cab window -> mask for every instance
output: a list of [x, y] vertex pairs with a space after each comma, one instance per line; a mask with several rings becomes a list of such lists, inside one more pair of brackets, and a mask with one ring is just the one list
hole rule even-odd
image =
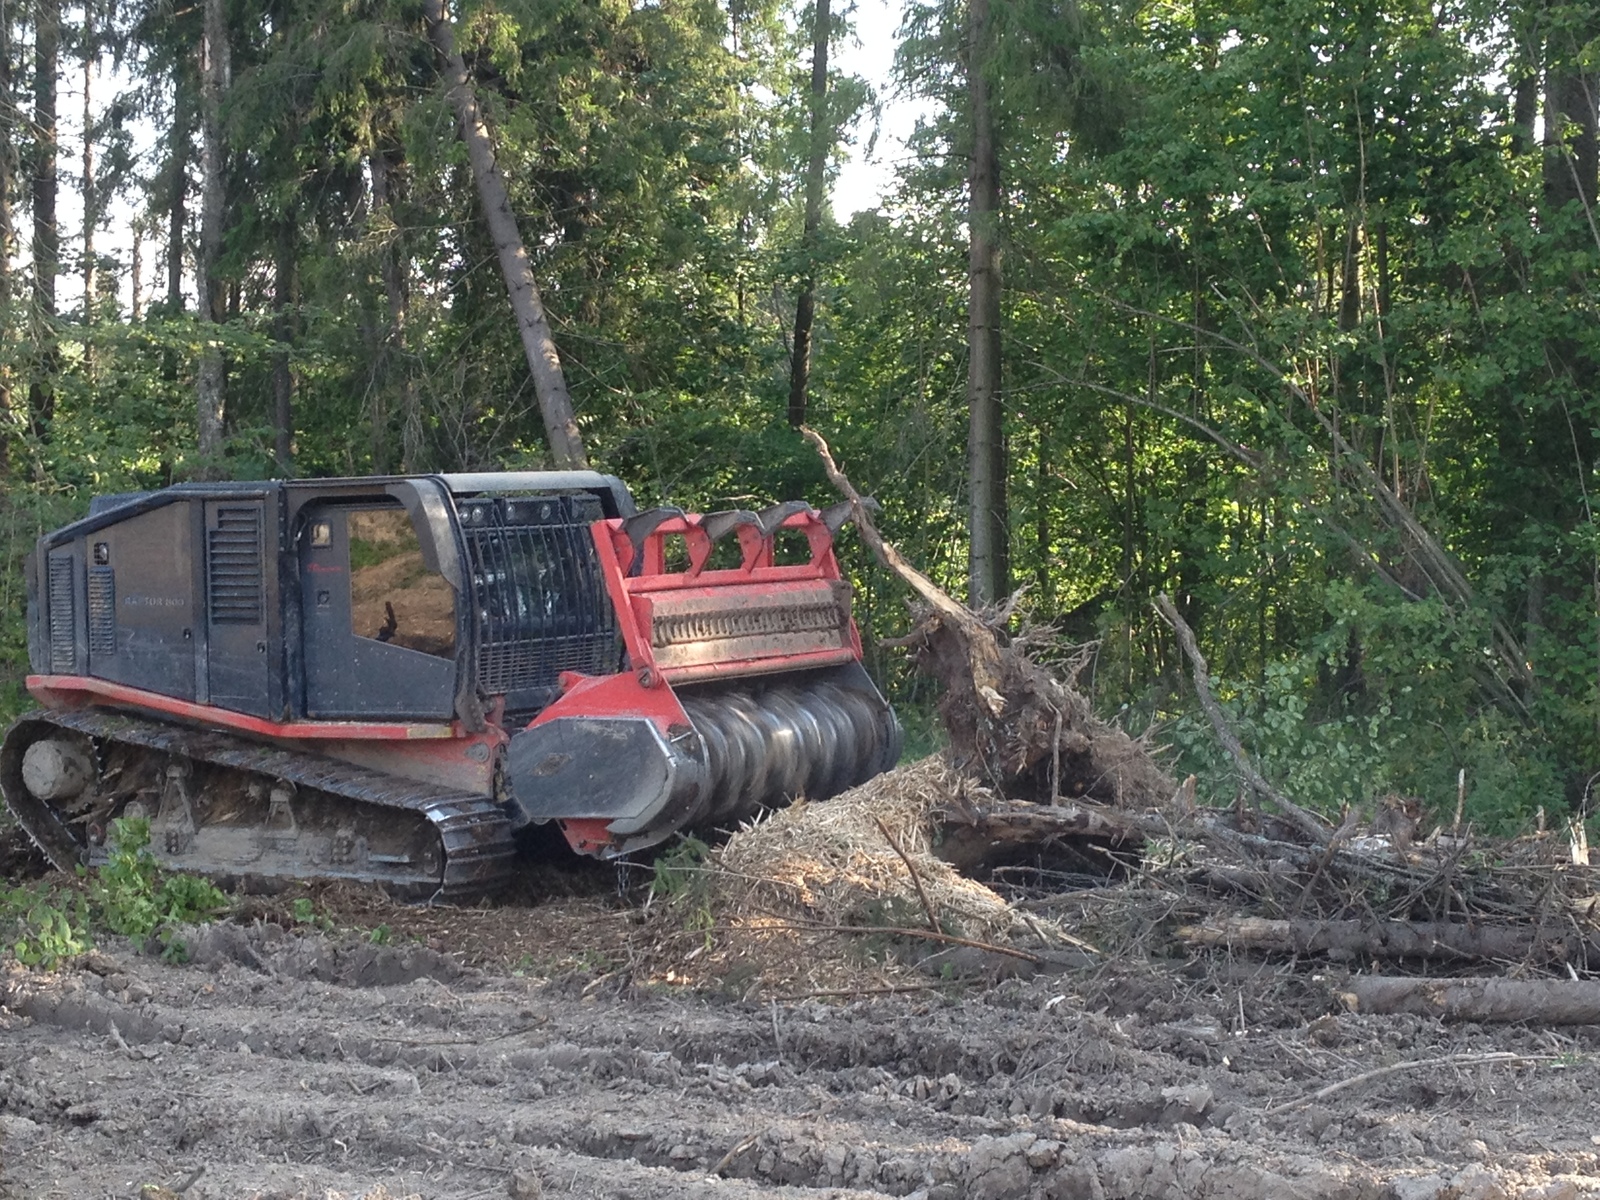
[[401, 509], [352, 510], [348, 516], [352, 631], [355, 635], [444, 658], [454, 658], [456, 634], [455, 592], [448, 582], [425, 563], [417, 535], [408, 515]]

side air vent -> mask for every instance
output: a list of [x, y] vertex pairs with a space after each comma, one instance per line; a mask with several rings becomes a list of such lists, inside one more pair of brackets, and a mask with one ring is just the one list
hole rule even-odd
[[257, 507], [219, 506], [216, 512], [216, 526], [207, 531], [207, 572], [209, 621], [213, 625], [256, 625], [262, 623], [264, 606], [263, 587], [264, 577], [261, 541], [261, 511]]
[[73, 592], [74, 566], [70, 554], [64, 554], [50, 556], [48, 570], [49, 651], [51, 672], [57, 674], [72, 674], [77, 667], [74, 641], [75, 609]]
[[109, 566], [91, 566], [88, 571], [87, 608], [90, 653], [94, 656], [114, 656], [117, 650], [114, 569]]

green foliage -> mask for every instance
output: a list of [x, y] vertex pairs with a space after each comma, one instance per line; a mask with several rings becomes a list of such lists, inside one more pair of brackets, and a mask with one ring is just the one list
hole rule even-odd
[[[1223, 699], [1265, 771], [1301, 800], [1332, 809], [1392, 789], [1452, 807], [1464, 769], [1477, 821], [1507, 825], [1572, 803], [1600, 765], [1600, 250], [1586, 211], [1569, 193], [1580, 171], [1580, 121], [1552, 121], [1564, 84], [1584, 84], [1599, 31], [1593, 3], [1497, 8], [1463, 0], [1264, 0], [1222, 6], [993, 0], [996, 51], [989, 62], [1006, 204], [1004, 369], [1012, 575], [1064, 637], [1100, 639], [1095, 699], [1132, 721], [1173, 720], [1182, 760], [1222, 796], [1230, 776], [1181, 681], [1185, 669], [1148, 601], [1160, 590], [1176, 597], [1211, 661]], [[901, 79], [929, 114], [896, 191], [882, 210], [825, 223], [809, 261], [797, 254], [809, 58], [804, 6], [508, 0], [464, 13], [458, 31], [543, 291], [590, 452], [645, 502], [721, 509], [827, 493], [815, 458], [784, 419], [794, 279], [816, 272], [811, 416], [857, 483], [883, 501], [882, 531], [948, 591], [961, 593], [966, 568], [966, 96], [964, 6], [921, 0], [908, 7]], [[539, 412], [438, 74], [414, 6], [282, 3], [265, 22], [231, 12], [234, 83], [227, 103], [229, 445], [221, 463], [194, 457], [194, 369], [206, 338], [185, 301], [146, 305], [136, 315], [114, 295], [52, 320], [0, 294], [0, 718], [23, 703], [23, 560], [40, 533], [83, 514], [89, 492], [155, 487], [217, 469], [241, 477], [273, 473], [274, 377], [292, 379], [296, 471], [302, 474], [536, 466], [546, 461]], [[196, 158], [194, 50], [199, 15], [124, 19], [134, 89], [119, 101], [165, 131], [147, 177], [108, 128], [102, 195], [124, 186], [149, 223], [164, 230]], [[898, 657], [872, 648], [908, 621], [900, 586], [843, 540], [871, 663], [908, 712], [911, 745], [931, 745], [930, 700]], [[859, 81], [837, 80], [830, 119], [870, 102]], [[0, 131], [10, 161], [29, 161], [30, 127]], [[48, 418], [30, 423], [29, 384], [48, 386]], [[1569, 129], [1572, 145], [1536, 144], [1533, 127]]]
[[58, 895], [43, 887], [0, 888], [0, 930], [6, 930], [10, 949], [18, 961], [26, 965], [53, 968], [60, 960], [84, 953], [90, 946], [87, 932], [88, 916], [83, 897], [75, 894]]
[[901, 724], [903, 736], [902, 762], [915, 762], [943, 748], [948, 740], [939, 716], [933, 707], [926, 702], [913, 698], [908, 701], [903, 701], [897, 706], [896, 714]]
[[319, 911], [314, 900], [308, 897], [297, 897], [290, 904], [290, 915], [296, 924], [309, 926], [325, 932], [332, 932], [335, 923], [325, 914]]
[[715, 921], [712, 906], [710, 875], [706, 868], [710, 847], [698, 838], [683, 835], [670, 847], [656, 856], [649, 895], [652, 902], [660, 901], [679, 914], [685, 928], [709, 932]]
[[227, 907], [227, 897], [210, 882], [193, 876], [163, 872], [149, 850], [149, 821], [123, 818], [111, 822], [109, 861], [95, 873], [89, 892], [99, 918], [113, 932], [141, 941], [154, 938], [162, 945], [164, 956], [181, 960], [185, 950], [175, 936], [178, 926], [209, 920]]
[[[1389, 793], [1422, 796], [1440, 817], [1452, 815], [1462, 771], [1468, 784], [1466, 816], [1494, 833], [1526, 827], [1541, 809], [1559, 808], [1563, 791], [1555, 748], [1492, 705], [1479, 704], [1465, 721], [1458, 715], [1462, 697], [1476, 694], [1488, 635], [1485, 614], [1456, 612], [1437, 600], [1406, 602], [1380, 586], [1337, 582], [1327, 589], [1328, 624], [1297, 657], [1269, 661], [1253, 680], [1217, 679], [1212, 683], [1230, 721], [1252, 753], [1258, 769], [1295, 800], [1331, 815]], [[1230, 801], [1235, 773], [1200, 713], [1185, 713], [1174, 718], [1169, 737], [1179, 752], [1178, 770], [1197, 773], [1214, 803]]]
[[0, 928], [18, 962], [50, 968], [62, 959], [85, 952], [92, 946], [92, 929], [106, 930], [143, 942], [155, 940], [167, 962], [183, 962], [188, 954], [176, 931], [183, 925], [211, 920], [227, 907], [227, 897], [208, 881], [193, 876], [163, 872], [148, 849], [149, 829], [146, 820], [120, 819], [112, 822], [109, 860], [80, 887], [50, 883], [6, 889], [0, 886]]

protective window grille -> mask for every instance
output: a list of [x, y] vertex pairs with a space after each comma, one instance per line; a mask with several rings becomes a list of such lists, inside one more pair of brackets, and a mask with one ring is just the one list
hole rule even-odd
[[476, 506], [464, 528], [475, 583], [478, 685], [484, 693], [498, 695], [552, 686], [564, 670], [601, 675], [616, 671], [620, 654], [617, 622], [605, 589], [587, 522], [576, 518], [567, 497], [539, 507], [552, 513], [547, 520], [508, 521], [499, 506]]
[[264, 578], [261, 542], [261, 510], [256, 507], [219, 506], [216, 512], [216, 525], [207, 531], [207, 572], [209, 621], [214, 625], [257, 625], [263, 620], [263, 587]]
[[90, 654], [98, 656], [108, 656], [117, 653], [114, 570], [111, 566], [92, 566], [88, 568], [87, 607]]
[[66, 554], [50, 556], [48, 567], [49, 649], [51, 672], [58, 674], [72, 673], [77, 668], [74, 640], [75, 609], [73, 592], [74, 572], [72, 558]]

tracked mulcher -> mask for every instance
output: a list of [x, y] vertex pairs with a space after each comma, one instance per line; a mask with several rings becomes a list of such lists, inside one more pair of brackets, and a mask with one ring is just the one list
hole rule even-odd
[[793, 502], [769, 509], [696, 515], [662, 507], [640, 512], [617, 478], [590, 472], [540, 472], [178, 485], [161, 491], [96, 498], [87, 517], [41, 538], [29, 565], [30, 691], [43, 707], [13, 723], [0, 750], [4, 802], [53, 863], [64, 869], [102, 859], [110, 821], [122, 816], [148, 819], [153, 853], [168, 866], [241, 882], [342, 878], [380, 883], [397, 895], [465, 897], [496, 887], [513, 874], [516, 832], [553, 821], [578, 853], [611, 858], [660, 843], [681, 829], [725, 827], [798, 796], [823, 799], [891, 767], [901, 747], [897, 720], [867, 675], [833, 541], [846, 512]]

